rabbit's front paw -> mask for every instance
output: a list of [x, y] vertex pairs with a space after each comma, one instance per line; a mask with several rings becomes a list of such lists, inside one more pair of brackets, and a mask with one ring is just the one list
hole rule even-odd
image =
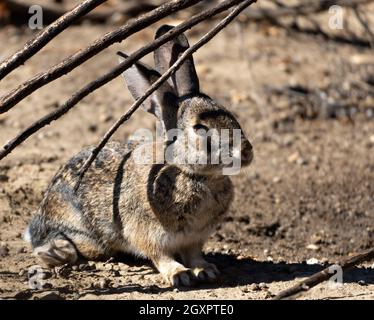
[[216, 266], [212, 263], [204, 262], [199, 265], [194, 267], [193, 272], [196, 278], [202, 281], [212, 281], [216, 280], [220, 273]]
[[196, 279], [192, 270], [185, 268], [178, 268], [171, 271], [167, 274], [165, 275], [169, 284], [175, 287], [183, 286], [188, 287], [192, 286], [195, 282]]

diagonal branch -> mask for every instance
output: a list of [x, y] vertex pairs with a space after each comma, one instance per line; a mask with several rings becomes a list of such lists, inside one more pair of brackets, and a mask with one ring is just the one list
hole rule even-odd
[[207, 33], [197, 42], [183, 53], [177, 60], [158, 80], [154, 82], [146, 92], [139, 98], [135, 102], [126, 113], [121, 116], [119, 120], [109, 129], [100, 142], [93, 150], [89, 158], [85, 162], [80, 171], [78, 180], [75, 186], [75, 191], [78, 190], [80, 183], [86, 172], [99, 153], [119, 127], [131, 117], [132, 115], [148, 97], [160, 87], [183, 63], [188, 58], [195, 52], [213, 38], [232, 21], [245, 9], [257, 0], [246, 0], [241, 3], [217, 25]]
[[43, 117], [32, 124], [4, 146], [0, 151], [0, 161], [19, 145], [33, 134], [48, 124], [64, 115], [80, 101], [91, 93], [117, 77], [127, 69], [135, 62], [178, 35], [189, 29], [195, 25], [230, 8], [245, 0], [225, 0], [214, 7], [194, 16], [175, 27], [167, 33], [144, 46], [131, 55], [124, 61], [106, 74], [91, 82], [77, 92], [59, 108]]
[[[329, 267], [328, 267], [306, 279], [300, 282], [294, 286], [278, 293], [274, 299], [277, 300], [285, 299], [300, 293], [304, 292], [317, 285], [331, 278], [333, 274], [331, 272]], [[364, 252], [354, 256], [339, 263], [337, 265], [341, 267], [343, 271], [345, 271], [361, 263], [374, 259], [374, 247]]]
[[6, 112], [32, 93], [38, 89], [71, 71], [103, 50], [113, 44], [124, 40], [133, 34], [170, 15], [171, 14], [196, 4], [203, 0], [172, 0], [147, 13], [142, 15], [134, 20], [130, 21], [121, 27], [113, 31], [109, 32], [102, 37], [96, 40], [87, 47], [79, 51], [55, 65], [45, 72], [38, 74], [20, 85], [9, 93], [3, 96], [0, 100], [0, 114]]
[[353, 11], [356, 17], [367, 33], [369, 37], [370, 45], [374, 50], [374, 33], [371, 29], [368, 23], [359, 10], [357, 5], [352, 7]]
[[98, 6], [107, 1], [108, 0], [85, 0], [70, 11], [65, 14], [51, 24], [42, 31], [33, 39], [25, 44], [25, 46], [0, 64], [0, 80], [2, 79], [19, 66], [38, 52], [54, 38], [73, 23], [80, 18]]

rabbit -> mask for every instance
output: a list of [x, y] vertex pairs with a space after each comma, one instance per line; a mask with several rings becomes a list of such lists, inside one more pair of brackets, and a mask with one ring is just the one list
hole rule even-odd
[[[35, 215], [26, 229], [25, 239], [30, 242], [34, 253], [48, 268], [66, 264], [72, 265], [81, 260], [102, 260], [122, 252], [151, 260], [170, 286], [189, 286], [200, 281], [214, 281], [220, 273], [215, 265], [206, 261], [202, 253], [204, 243], [227, 212], [234, 195], [233, 186], [229, 176], [222, 174], [223, 163], [214, 164], [162, 163], [137, 164], [133, 154], [138, 143], [131, 141], [129, 143], [111, 142], [104, 147], [84, 176], [77, 191], [73, 191], [80, 169], [91, 153], [93, 147], [84, 149], [66, 163], [53, 178]], [[240, 150], [230, 150], [231, 154], [239, 154], [242, 167], [250, 165], [253, 155], [252, 147], [233, 114], [206, 95], [201, 93], [192, 55], [150, 98], [143, 103], [142, 108], [156, 116], [163, 126], [164, 133], [171, 129], [179, 128], [198, 141], [200, 137], [195, 130], [205, 128], [240, 130]], [[129, 90], [135, 99], [142, 95], [158, 77], [168, 69], [189, 46], [186, 36], [182, 34], [163, 45], [154, 52], [155, 70], [140, 62], [135, 63], [123, 74]], [[172, 145], [177, 153], [182, 144], [178, 139], [150, 145], [154, 152]], [[172, 26], [164, 25], [156, 31], [156, 38], [170, 30]]]

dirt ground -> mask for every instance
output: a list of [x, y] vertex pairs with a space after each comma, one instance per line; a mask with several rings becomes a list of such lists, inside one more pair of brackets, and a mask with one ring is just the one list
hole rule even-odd
[[[38, 264], [21, 235], [38, 206], [49, 182], [60, 166], [84, 146], [97, 143], [105, 131], [133, 102], [121, 77], [89, 96], [63, 118], [37, 133], [0, 163], [0, 298], [31, 299], [267, 299], [305, 277], [342, 258], [374, 246], [374, 57], [372, 49], [326, 41], [316, 36], [300, 35], [289, 36], [284, 30], [266, 26], [245, 25], [241, 34], [238, 25], [232, 24], [194, 56], [203, 90], [229, 108], [238, 116], [244, 130], [254, 146], [255, 160], [249, 168], [233, 179], [236, 190], [235, 200], [224, 222], [211, 237], [205, 247], [207, 259], [217, 264], [223, 275], [216, 284], [203, 285], [190, 289], [173, 289], [167, 287], [149, 263], [125, 256], [105, 262], [93, 262], [44, 272], [43, 288], [31, 289], [29, 281], [33, 266]], [[70, 94], [117, 64], [116, 50], [131, 52], [152, 38], [156, 25], [120, 44], [116, 44], [70, 74], [34, 93], [9, 112], [0, 116], [0, 146], [32, 122], [64, 102]], [[22, 67], [0, 82], [0, 95], [82, 47], [114, 26], [83, 24], [65, 32]], [[344, 285], [335, 289], [324, 282], [303, 295], [299, 299], [374, 299], [374, 266], [372, 261], [343, 274]], [[30, 31], [7, 26], [0, 31], [0, 59], [8, 56], [33, 35]], [[122, 141], [138, 127], [154, 127], [153, 118], [140, 110], [114, 137]], [[193, 42], [211, 25], [205, 24], [188, 33]]]

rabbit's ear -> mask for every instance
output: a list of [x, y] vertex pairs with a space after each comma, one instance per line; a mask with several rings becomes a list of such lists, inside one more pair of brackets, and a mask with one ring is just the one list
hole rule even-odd
[[[193, 58], [191, 55], [170, 78], [169, 82], [173, 87], [180, 97], [187, 95], [197, 95], [199, 92], [199, 81], [194, 64]], [[179, 57], [189, 48], [188, 40], [184, 34], [180, 34], [180, 35], [161, 46], [155, 50], [154, 55], [156, 70], [162, 74], [173, 64], [174, 64]], [[157, 30], [155, 38], [157, 38], [170, 31], [174, 27], [167, 25], [163, 25]]]
[[[155, 115], [164, 125], [164, 129], [168, 130], [176, 127], [176, 120], [178, 108], [178, 99], [171, 86], [166, 81], [147, 99], [143, 102], [142, 106], [144, 110]], [[131, 67], [124, 71], [123, 75], [125, 79], [128, 88], [135, 100], [141, 97], [160, 76], [160, 74], [145, 64], [140, 62], [136, 62]], [[123, 62], [128, 56], [122, 52], [117, 52], [120, 58], [120, 62]]]

